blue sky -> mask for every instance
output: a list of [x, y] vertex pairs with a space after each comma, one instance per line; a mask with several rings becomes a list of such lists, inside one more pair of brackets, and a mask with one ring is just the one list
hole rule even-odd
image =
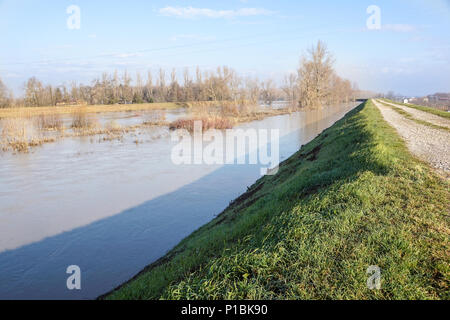
[[[0, 38], [2, 42], [0, 53], [0, 78], [19, 95], [27, 78], [35, 76], [47, 83], [57, 84], [74, 80], [80, 83], [88, 83], [103, 72], [122, 71], [126, 69], [133, 75], [139, 70], [144, 76], [149, 69], [155, 72], [160, 67], [177, 69], [180, 74], [187, 67], [194, 71], [196, 65], [207, 70], [224, 64], [235, 69], [242, 75], [281, 80], [285, 74], [297, 68], [301, 54], [319, 39], [325, 41], [335, 57], [337, 70], [340, 75], [358, 83], [361, 88], [382, 92], [390, 90], [407, 95], [423, 95], [440, 91], [450, 92], [450, 0], [289, 1], [243, 0], [215, 1], [171, 1], [41, 0], [0, 0]], [[381, 10], [381, 30], [368, 30], [365, 24], [370, 15], [365, 11], [369, 5], [377, 5]], [[81, 11], [80, 29], [72, 30], [67, 27], [67, 8], [71, 5], [78, 5]]]

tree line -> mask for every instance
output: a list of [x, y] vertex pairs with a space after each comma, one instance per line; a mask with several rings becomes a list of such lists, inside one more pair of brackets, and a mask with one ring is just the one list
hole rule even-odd
[[120, 76], [116, 70], [113, 74], [104, 73], [89, 85], [84, 85], [73, 82], [68, 85], [53, 86], [44, 84], [34, 76], [25, 83], [24, 97], [15, 99], [0, 79], [0, 107], [25, 106], [37, 107], [42, 106], [54, 106], [68, 104], [119, 104], [169, 102], [211, 101], [232, 101], [238, 104], [256, 104], [260, 103], [271, 104], [276, 100], [285, 100], [290, 102], [292, 106], [310, 107], [348, 101], [354, 98], [356, 87], [351, 85], [350, 81], [340, 78], [333, 69], [334, 59], [324, 43], [319, 41], [316, 46], [312, 47], [301, 59], [297, 72], [287, 75], [282, 86], [277, 86], [273, 80], [260, 81], [256, 78], [239, 76], [237, 72], [231, 68], [225, 66], [219, 67], [214, 71], [202, 71], [197, 66], [194, 76], [190, 74], [189, 69], [185, 69], [180, 80], [175, 69], [168, 72], [162, 68], [155, 74], [149, 71], [144, 79], [138, 71], [133, 79], [126, 70]]

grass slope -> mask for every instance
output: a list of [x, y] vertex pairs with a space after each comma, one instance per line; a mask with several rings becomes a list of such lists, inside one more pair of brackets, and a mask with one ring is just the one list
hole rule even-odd
[[381, 99], [388, 102], [397, 104], [416, 109], [422, 111], [430, 113], [435, 115], [440, 116], [444, 118], [450, 119], [450, 112], [448, 112], [434, 108], [418, 105], [412, 104], [408, 104], [397, 102], [395, 102], [391, 100], [385, 99]]
[[[450, 201], [448, 184], [440, 179], [423, 163], [413, 158], [398, 135], [383, 119], [377, 108], [369, 101], [354, 110], [282, 164], [277, 175], [262, 178], [215, 219], [189, 236], [163, 258], [150, 266], [134, 279], [105, 298], [111, 299], [449, 299], [449, 251], [449, 215]], [[376, 264], [381, 268], [381, 290], [372, 291], [367, 288], [367, 267]]]

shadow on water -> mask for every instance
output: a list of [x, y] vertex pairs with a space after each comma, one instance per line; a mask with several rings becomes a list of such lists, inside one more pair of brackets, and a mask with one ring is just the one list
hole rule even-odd
[[[111, 290], [132, 277], [147, 265], [161, 257], [184, 238], [204, 224], [211, 220], [228, 206], [229, 202], [241, 194], [260, 177], [260, 165], [226, 165], [192, 183], [182, 187], [175, 191], [91, 224], [12, 250], [0, 253], [0, 299], [91, 299]], [[307, 143], [335, 121], [332, 116], [319, 121], [323, 126], [316, 122], [308, 124], [300, 129], [280, 138], [280, 161], [284, 160], [297, 151], [301, 145]], [[66, 272], [68, 265], [78, 265], [81, 269], [81, 290], [67, 290], [66, 281], [69, 276]]]

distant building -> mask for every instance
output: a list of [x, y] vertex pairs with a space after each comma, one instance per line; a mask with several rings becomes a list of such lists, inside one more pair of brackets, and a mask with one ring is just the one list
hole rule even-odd
[[436, 93], [428, 96], [423, 99], [425, 105], [433, 107], [442, 110], [446, 111], [450, 111], [450, 93]]
[[408, 104], [409, 102], [409, 100], [408, 99], [404, 99], [403, 102], [403, 103]]
[[427, 98], [428, 98], [430, 102], [435, 102], [442, 101], [442, 102], [446, 101], [450, 101], [450, 94], [448, 93], [436, 93], [436, 94], [428, 96]]

